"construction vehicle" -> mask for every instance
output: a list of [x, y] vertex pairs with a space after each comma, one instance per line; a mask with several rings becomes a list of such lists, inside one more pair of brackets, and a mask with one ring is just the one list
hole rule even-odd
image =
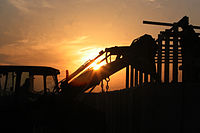
[[[69, 132], [78, 132], [83, 131], [92, 132], [96, 131], [98, 126], [96, 124], [103, 127], [96, 132], [104, 132], [104, 118], [102, 113], [84, 104], [77, 101], [75, 102], [68, 98], [64, 97], [59, 94], [55, 93], [54, 89], [58, 87], [58, 82], [57, 75], [60, 73], [59, 70], [50, 67], [36, 66], [0, 66], [0, 110], [1, 114], [0, 131], [8, 133], [9, 132], [22, 132], [43, 133], [56, 132], [54, 133]], [[91, 122], [89, 128], [85, 121], [86, 119]]]

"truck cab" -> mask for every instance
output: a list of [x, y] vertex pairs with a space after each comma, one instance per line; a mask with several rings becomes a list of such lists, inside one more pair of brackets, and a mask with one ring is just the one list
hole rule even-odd
[[54, 87], [55, 88], [58, 84], [57, 74], [58, 75], [60, 73], [59, 70], [50, 67], [32, 66], [0, 66], [0, 96], [23, 96], [27, 94], [38, 95], [46, 95], [53, 94]]
[[[58, 85], [58, 81], [57, 76], [60, 73], [59, 70], [50, 67], [36, 66], [0, 66], [0, 111], [1, 115], [0, 128], [1, 131], [10, 132], [18, 131], [31, 132], [35, 130], [35, 126], [38, 122], [33, 121], [41, 121], [45, 116], [42, 114], [49, 108], [44, 106], [48, 101], [49, 98], [54, 98], [54, 88]], [[52, 111], [47, 111], [50, 113]], [[44, 100], [41, 99], [48, 99]], [[47, 114], [49, 113], [44, 113]]]

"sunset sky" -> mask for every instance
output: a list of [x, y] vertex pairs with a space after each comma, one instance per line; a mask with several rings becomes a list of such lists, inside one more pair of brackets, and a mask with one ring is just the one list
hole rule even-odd
[[[160, 30], [164, 30], [166, 27], [153, 26], [149, 25], [143, 25], [142, 20], [150, 20], [168, 22], [172, 22], [177, 21], [181, 18], [186, 15], [190, 17], [190, 23], [196, 25], [200, 25], [200, 0], [0, 0], [0, 64], [19, 65], [31, 65], [50, 66], [61, 70], [60, 80], [64, 77], [65, 71], [67, 68], [71, 74], [75, 70], [88, 59], [107, 47], [124, 45], [129, 46], [132, 40], [146, 33], [152, 35], [155, 39]], [[125, 75], [120, 77], [114, 75], [111, 79], [111, 87], [116, 88], [121, 88], [125, 87]]]

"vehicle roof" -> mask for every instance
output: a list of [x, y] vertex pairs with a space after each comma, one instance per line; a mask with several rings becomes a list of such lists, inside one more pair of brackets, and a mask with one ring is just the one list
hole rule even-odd
[[0, 65], [0, 73], [9, 72], [33, 72], [31, 73], [40, 75], [44, 74], [49, 75], [56, 74], [60, 74], [60, 71], [57, 69], [51, 67], [41, 66], [18, 66], [4, 65]]

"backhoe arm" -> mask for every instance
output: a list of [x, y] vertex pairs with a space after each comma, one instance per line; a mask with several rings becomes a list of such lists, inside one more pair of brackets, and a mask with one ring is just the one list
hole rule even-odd
[[[69, 82], [67, 83], [66, 81], [62, 83], [65, 84], [65, 88], [62, 88], [64, 94], [68, 94], [72, 96], [75, 96], [79, 94], [84, 92], [90, 88], [95, 86], [99, 84], [102, 80], [107, 78], [117, 72], [129, 65], [131, 65], [135, 67], [141, 71], [146, 73], [155, 74], [155, 70], [154, 57], [157, 49], [156, 48], [157, 46], [154, 39], [149, 35], [144, 35], [139, 38], [134, 40], [131, 45], [132, 46], [115, 47], [107, 48], [105, 49], [106, 55], [106, 56], [102, 61], [106, 60], [107, 64], [103, 66], [102, 66], [97, 70], [90, 68], [86, 70], [78, 76], [73, 79]], [[107, 61], [110, 56], [113, 56], [111, 55], [116, 55], [117, 57], [114, 61], [110, 62]]]

